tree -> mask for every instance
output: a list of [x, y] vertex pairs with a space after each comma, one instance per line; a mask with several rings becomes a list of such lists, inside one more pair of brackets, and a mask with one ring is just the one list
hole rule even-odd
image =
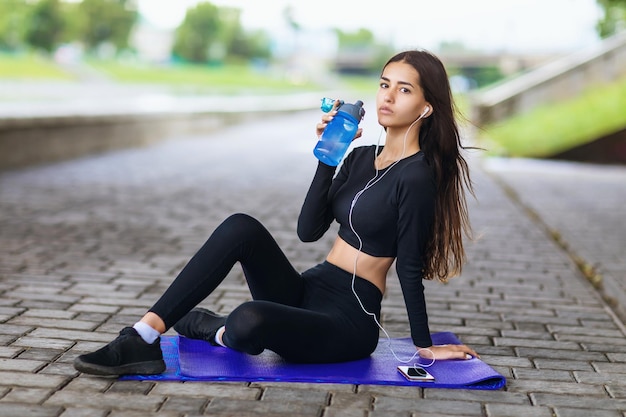
[[0, 3], [0, 50], [16, 51], [24, 45], [25, 29], [28, 25], [28, 17], [31, 7], [22, 0], [2, 0]]
[[60, 4], [59, 0], [39, 0], [33, 7], [29, 16], [25, 37], [28, 44], [35, 48], [50, 52], [54, 50], [58, 44], [65, 26]]
[[626, 0], [597, 0], [597, 2], [604, 11], [604, 15], [597, 25], [597, 30], [600, 36], [603, 38], [610, 36], [622, 30], [626, 29]]
[[220, 23], [216, 37], [216, 41], [224, 45], [227, 58], [241, 59], [260, 58], [268, 58], [271, 54], [269, 37], [262, 31], [255, 31], [251, 33], [247, 33], [244, 29], [240, 21], [241, 9], [227, 7], [218, 9]]
[[208, 62], [210, 57], [210, 48], [214, 42], [219, 31], [220, 23], [219, 8], [208, 2], [202, 2], [187, 10], [184, 20], [176, 31], [173, 49], [173, 53], [180, 58], [193, 62], [200, 63]]
[[235, 58], [253, 59], [256, 58], [267, 59], [271, 58], [271, 41], [265, 32], [261, 30], [248, 33], [241, 31], [237, 32], [233, 38], [228, 49], [229, 56]]
[[352, 32], [346, 32], [336, 28], [335, 30], [338, 40], [338, 52], [336, 62], [336, 68], [339, 72], [361, 74], [372, 74], [378, 73], [393, 51], [392, 46], [377, 43], [374, 35], [370, 30], [362, 28]]
[[365, 48], [370, 47], [375, 44], [375, 38], [373, 34], [370, 30], [361, 28], [355, 32], [346, 32], [339, 29], [335, 30], [338, 38], [339, 48], [342, 49]]
[[80, 32], [81, 34], [81, 39], [89, 49], [94, 49], [105, 43], [111, 43], [119, 50], [128, 47], [130, 33], [138, 17], [138, 13], [132, 0], [83, 0], [78, 5], [79, 14], [82, 19]]

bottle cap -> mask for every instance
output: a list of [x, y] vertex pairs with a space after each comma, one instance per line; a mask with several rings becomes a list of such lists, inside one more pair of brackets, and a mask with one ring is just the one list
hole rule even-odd
[[338, 108], [338, 112], [343, 112], [348, 114], [357, 120], [357, 122], [360, 122], [364, 115], [365, 111], [362, 106], [363, 106], [363, 103], [360, 99], [353, 104], [347, 103], [342, 104]]
[[[331, 98], [322, 98], [321, 101], [321, 107], [320, 107], [322, 111], [327, 113], [331, 111], [333, 107], [336, 100]], [[344, 102], [343, 100], [339, 100], [340, 102], [340, 106], [345, 103]]]

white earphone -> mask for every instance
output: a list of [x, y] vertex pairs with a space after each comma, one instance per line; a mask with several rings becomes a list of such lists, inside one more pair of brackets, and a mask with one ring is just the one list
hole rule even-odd
[[427, 106], [426, 106], [420, 116], [420, 118], [421, 118], [425, 117], [430, 110], [431, 109]]

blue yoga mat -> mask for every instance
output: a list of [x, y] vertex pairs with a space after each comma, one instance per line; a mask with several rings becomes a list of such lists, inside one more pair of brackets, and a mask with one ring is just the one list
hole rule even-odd
[[[126, 380], [227, 381], [270, 381], [318, 383], [335, 383], [410, 386], [433, 388], [453, 388], [495, 390], [505, 386], [506, 378], [479, 359], [437, 361], [427, 369], [436, 379], [432, 382], [414, 382], [406, 380], [397, 370], [397, 365], [413, 365], [414, 361], [407, 363], [399, 362], [390, 350], [388, 339], [381, 339], [375, 352], [368, 358], [356, 361], [327, 364], [298, 364], [288, 363], [270, 350], [255, 356], [220, 347], [213, 346], [207, 342], [175, 336], [164, 336], [160, 341], [167, 367], [163, 374], [150, 376], [134, 375], [121, 377]], [[399, 359], [409, 359], [416, 350], [410, 338], [391, 339], [391, 345]], [[433, 333], [432, 338], [434, 344], [461, 344], [459, 340], [452, 332]]]

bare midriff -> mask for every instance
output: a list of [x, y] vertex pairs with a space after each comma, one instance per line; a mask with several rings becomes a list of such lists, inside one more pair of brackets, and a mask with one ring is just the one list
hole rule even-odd
[[337, 237], [326, 259], [330, 263], [350, 273], [354, 273], [356, 259], [356, 275], [373, 283], [384, 294], [386, 286], [386, 280], [387, 274], [394, 260], [394, 257], [377, 257], [361, 252], [347, 243], [339, 237]]

